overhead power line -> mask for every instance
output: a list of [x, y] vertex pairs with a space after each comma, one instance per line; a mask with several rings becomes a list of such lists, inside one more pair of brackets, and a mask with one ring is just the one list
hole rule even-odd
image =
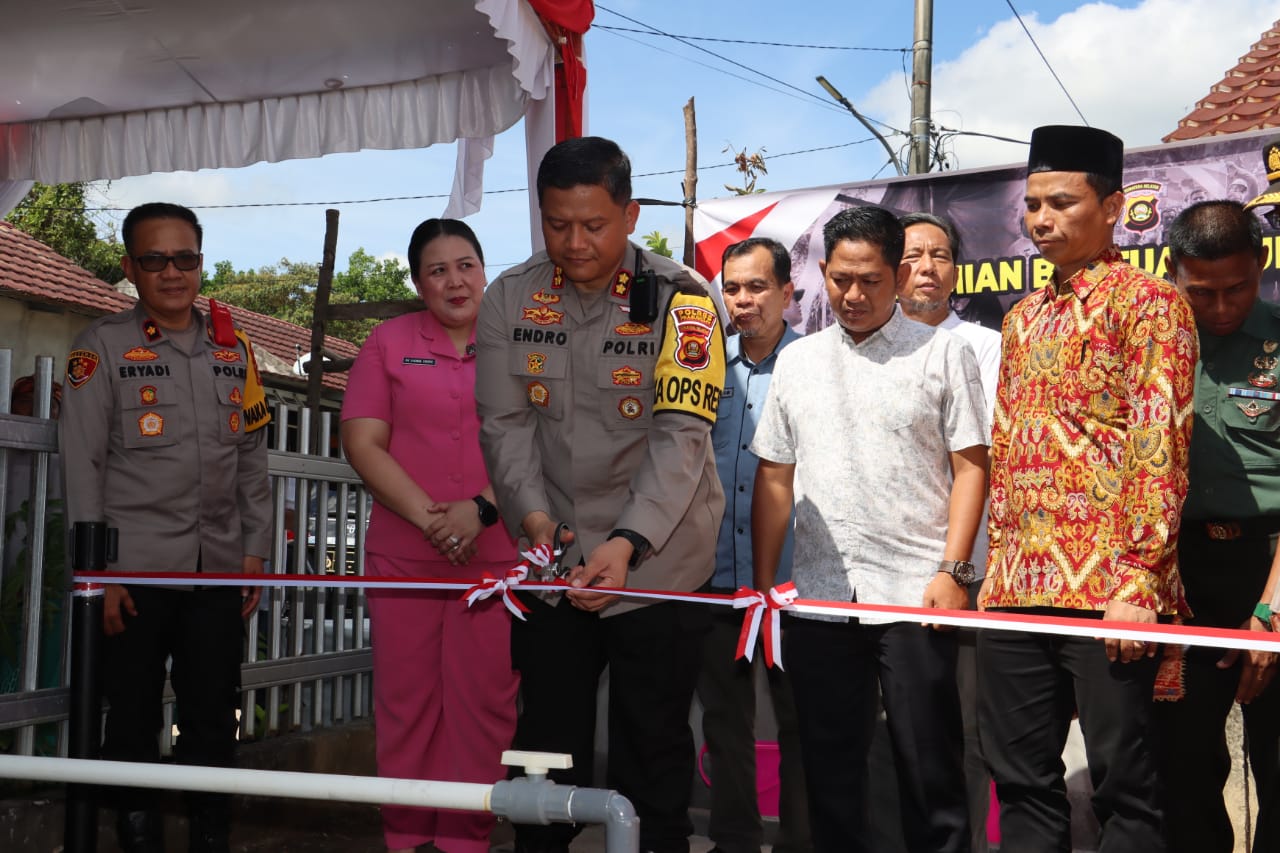
[[[831, 45], [792, 43], [686, 35], [672, 35], [668, 37], [691, 41], [701, 41], [734, 44], [817, 50], [909, 53], [911, 49], [907, 47], [878, 47]], [[593, 24], [593, 29], [607, 30], [613, 32], [625, 32], [654, 34], [653, 29], [645, 29], [621, 27]]]
[[1010, 0], [1005, 1], [1051, 74], [1079, 116], [1082, 122], [1088, 127], [1089, 123], [1067, 89], [1036, 41], [1018, 11]]

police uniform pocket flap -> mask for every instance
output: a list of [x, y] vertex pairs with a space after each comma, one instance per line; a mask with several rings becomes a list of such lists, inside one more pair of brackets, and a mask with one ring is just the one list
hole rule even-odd
[[509, 369], [511, 374], [530, 377], [539, 377], [547, 379], [563, 379], [566, 375], [568, 356], [566, 352], [552, 347], [539, 348], [530, 346], [529, 348], [513, 348], [510, 352], [510, 360]]
[[1261, 439], [1274, 442], [1280, 438], [1280, 401], [1275, 401], [1231, 396], [1227, 405], [1223, 406], [1220, 411], [1223, 422], [1231, 429], [1249, 432]]

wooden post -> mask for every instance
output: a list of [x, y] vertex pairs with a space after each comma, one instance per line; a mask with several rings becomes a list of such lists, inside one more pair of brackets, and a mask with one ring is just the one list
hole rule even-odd
[[307, 406], [311, 412], [312, 452], [319, 452], [327, 455], [327, 448], [318, 449], [320, 422], [319, 412], [323, 374], [323, 353], [330, 295], [335, 262], [339, 210], [329, 208], [326, 212], [326, 223], [322, 262], [319, 268], [311, 337], [311, 356], [307, 366], [308, 385]]
[[683, 108], [686, 145], [686, 168], [685, 177], [682, 185], [684, 198], [685, 225], [683, 261], [686, 266], [694, 267], [695, 263], [695, 245], [693, 233], [693, 221], [696, 198], [697, 172], [697, 151], [696, 120], [694, 100], [692, 96]]

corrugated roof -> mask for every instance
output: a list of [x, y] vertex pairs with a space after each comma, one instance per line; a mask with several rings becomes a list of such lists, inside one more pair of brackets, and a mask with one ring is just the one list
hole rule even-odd
[[1280, 21], [1276, 21], [1226, 75], [1196, 105], [1189, 114], [1179, 121], [1177, 129], [1162, 138], [1164, 142], [1187, 140], [1216, 135], [1280, 127]]
[[[71, 312], [97, 317], [129, 309], [135, 304], [137, 298], [118, 291], [44, 244], [7, 222], [0, 221], [0, 294], [7, 291], [23, 301], [57, 305]], [[297, 359], [298, 347], [304, 352], [310, 352], [311, 330], [282, 320], [230, 305], [235, 322], [249, 335], [259, 356], [259, 365], [264, 374], [286, 376], [296, 382], [301, 379], [288, 371]], [[326, 335], [324, 347], [337, 358], [353, 358], [358, 352], [358, 345]], [[345, 389], [347, 373], [324, 373], [324, 387], [341, 391]], [[197, 297], [197, 308], [207, 311], [207, 298]]]

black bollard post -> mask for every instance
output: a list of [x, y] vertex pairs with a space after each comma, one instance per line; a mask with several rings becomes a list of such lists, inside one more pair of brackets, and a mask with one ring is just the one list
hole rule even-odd
[[[79, 759], [97, 759], [99, 755], [102, 700], [101, 696], [100, 669], [104, 590], [104, 584], [75, 582], [73, 588], [68, 756]], [[85, 785], [68, 785], [64, 826], [64, 850], [68, 853], [97, 853], [97, 809], [93, 788]], [[73, 524], [71, 561], [73, 572], [106, 570], [107, 528], [105, 522], [77, 522]]]

